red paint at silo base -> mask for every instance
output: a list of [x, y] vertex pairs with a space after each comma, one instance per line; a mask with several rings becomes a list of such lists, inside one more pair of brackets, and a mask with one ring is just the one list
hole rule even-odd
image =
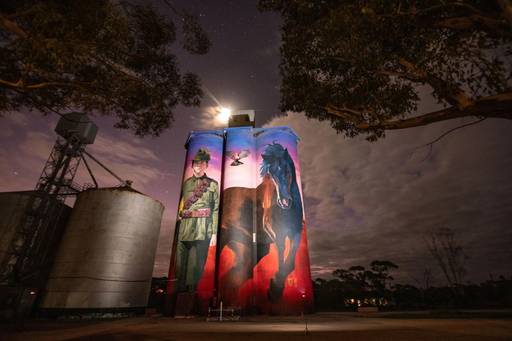
[[311, 312], [313, 307], [313, 289], [310, 274], [310, 269], [305, 224], [303, 227], [300, 245], [297, 251], [295, 262], [295, 269], [287, 276], [282, 297], [277, 302], [273, 303], [268, 299], [268, 290], [270, 285], [270, 281], [274, 276], [278, 268], [277, 249], [274, 243], [271, 246], [269, 254], [262, 258], [256, 266], [254, 270], [255, 277], [254, 286], [255, 300], [259, 313], [276, 314], [300, 314], [304, 312]]
[[203, 275], [198, 283], [197, 288], [196, 306], [198, 311], [203, 313], [207, 312], [214, 294], [215, 278], [215, 260], [216, 246], [209, 246], [208, 254], [204, 270]]
[[[222, 279], [226, 279], [227, 273], [235, 267], [235, 254], [230, 248], [224, 247], [219, 258], [222, 262], [222, 266], [219, 266], [219, 276], [221, 280], [219, 284], [220, 296], [218, 300], [222, 300], [225, 307], [238, 307], [247, 312], [254, 312], [268, 314], [295, 315], [312, 312], [313, 304], [313, 291], [310, 270], [306, 232], [304, 224], [300, 244], [296, 255], [294, 271], [287, 276], [283, 293], [281, 298], [274, 303], [269, 300], [268, 293], [270, 282], [278, 270], [278, 257], [276, 245], [271, 243], [269, 253], [261, 259], [253, 269], [253, 277], [246, 280], [238, 286], [222, 287]], [[289, 247], [289, 242], [287, 242], [287, 250]]]

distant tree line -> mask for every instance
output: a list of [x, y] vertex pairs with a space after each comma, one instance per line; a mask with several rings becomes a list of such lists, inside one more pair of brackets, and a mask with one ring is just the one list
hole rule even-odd
[[455, 284], [456, 289], [451, 284], [444, 286], [431, 286], [429, 282], [430, 272], [426, 272], [424, 287], [419, 287], [409, 284], [397, 284], [389, 273], [394, 269], [398, 269], [397, 265], [389, 261], [372, 261], [369, 270], [362, 266], [353, 266], [347, 269], [338, 269], [332, 272], [334, 279], [327, 279], [317, 278], [314, 282], [315, 306], [317, 311], [351, 311], [363, 306], [376, 306], [383, 310], [401, 310], [463, 308], [479, 309], [484, 308], [512, 308], [512, 277], [508, 278], [501, 276], [496, 279], [492, 278], [480, 284]]
[[[492, 278], [480, 284], [459, 284], [456, 291], [451, 285], [435, 286], [430, 285], [430, 275], [427, 270], [423, 287], [410, 284], [401, 284], [395, 283], [389, 271], [399, 267], [390, 261], [373, 261], [368, 269], [362, 266], [353, 266], [348, 269], [336, 269], [333, 273], [334, 278], [330, 279], [317, 278], [313, 283], [314, 287], [314, 302], [316, 311], [355, 311], [360, 306], [377, 306], [381, 310], [410, 310], [433, 309], [449, 309], [453, 308], [466, 309], [512, 308], [512, 276], [508, 278], [501, 276], [497, 278]], [[166, 291], [167, 277], [153, 278], [148, 306], [163, 312]]]
[[[465, 281], [467, 256], [464, 251], [464, 247], [458, 242], [454, 232], [449, 226], [432, 229], [425, 237], [426, 247], [439, 269], [439, 273], [443, 276], [447, 284], [443, 286], [433, 286], [432, 281], [432, 269], [425, 269], [421, 280], [414, 279], [417, 285], [396, 283], [391, 273], [399, 267], [390, 260], [375, 260], [371, 262], [369, 268], [359, 265], [353, 266], [347, 269], [337, 269], [332, 272], [333, 279], [316, 278], [313, 282], [315, 307], [316, 311], [353, 311], [360, 307], [377, 307], [381, 310], [452, 309], [512, 308], [512, 275], [509, 279], [502, 276], [491, 278], [483, 283], [475, 284]], [[167, 283], [167, 277], [153, 278], [149, 306], [163, 309]]]

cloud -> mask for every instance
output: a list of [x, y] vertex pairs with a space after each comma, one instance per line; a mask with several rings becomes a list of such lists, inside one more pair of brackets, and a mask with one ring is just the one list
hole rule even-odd
[[200, 112], [193, 115], [192, 120], [194, 130], [204, 130], [221, 129], [227, 127], [227, 122], [224, 122], [218, 119], [219, 111], [218, 106], [212, 106], [208, 107], [203, 107]]
[[[134, 183], [134, 187], [142, 191], [146, 188], [169, 174], [165, 172], [161, 161], [153, 151], [147, 147], [138, 139], [128, 140], [124, 138], [103, 134], [105, 135], [98, 136], [92, 145], [87, 147], [87, 150], [102, 163], [123, 179], [132, 180]], [[88, 161], [101, 186], [116, 186], [120, 182], [99, 166], [94, 161]], [[83, 166], [78, 178], [81, 181], [91, 182], [90, 178]]]
[[45, 163], [49, 156], [54, 142], [48, 134], [34, 131], [25, 133], [21, 139], [17, 137], [3, 139], [2, 143], [5, 147], [0, 153], [0, 158], [2, 161], [0, 164], [0, 188], [4, 191], [32, 190], [35, 186]]
[[98, 136], [93, 144], [88, 148], [92, 151], [119, 162], [132, 162], [147, 161], [157, 161], [158, 158], [153, 151], [141, 145], [140, 139], [134, 139], [130, 141], [123, 141], [122, 139], [103, 135], [105, 136]]
[[29, 116], [27, 114], [19, 112], [10, 112], [5, 115], [5, 119], [11, 123], [12, 125], [19, 126], [25, 126], [28, 124], [29, 120], [27, 116]]
[[34, 161], [46, 161], [48, 158], [55, 142], [55, 138], [52, 138], [49, 134], [35, 131], [31, 131], [26, 134], [25, 137], [19, 145], [19, 152], [23, 153], [24, 157], [28, 159], [34, 159]]
[[450, 127], [458, 125], [460, 121], [447, 122], [430, 126], [388, 133], [385, 139], [372, 144], [361, 138], [347, 139], [335, 132], [328, 123], [307, 119], [301, 114], [290, 113], [286, 116], [273, 119], [268, 125], [289, 125], [302, 137], [299, 146], [306, 211], [309, 229], [310, 253], [314, 276], [326, 275], [328, 269], [344, 268], [354, 265], [367, 265], [374, 259], [388, 259], [400, 265], [398, 278], [405, 281], [418, 277], [425, 267], [431, 267], [437, 271], [426, 248], [425, 240], [432, 229], [444, 226], [451, 227], [470, 258], [468, 263], [469, 279], [484, 280], [490, 272], [510, 275], [512, 252], [509, 246], [512, 241], [512, 231], [509, 223], [512, 219], [512, 182], [508, 180], [512, 170], [512, 154], [506, 146], [511, 146], [511, 122], [493, 121], [484, 123], [453, 133], [435, 144], [430, 154], [428, 148], [415, 148], [432, 140]]

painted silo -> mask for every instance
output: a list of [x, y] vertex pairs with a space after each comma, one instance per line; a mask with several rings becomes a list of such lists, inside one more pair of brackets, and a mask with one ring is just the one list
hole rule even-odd
[[217, 268], [218, 300], [228, 307], [240, 307], [244, 313], [250, 311], [254, 304], [253, 285], [252, 279], [256, 253], [254, 249], [255, 221], [256, 193], [254, 189], [256, 185], [257, 174], [255, 142], [252, 127], [226, 128], [225, 141], [225, 148], [223, 168], [222, 201], [221, 205], [222, 211], [219, 229], [219, 256]]
[[218, 300], [223, 302], [225, 306], [238, 307], [245, 313], [255, 312], [277, 314], [295, 314], [312, 311], [312, 289], [301, 184], [299, 161], [297, 149], [298, 136], [288, 127], [254, 128], [248, 127], [226, 128], [222, 192], [217, 271]]
[[222, 158], [224, 143], [224, 134], [222, 130], [213, 130], [209, 131], [191, 132], [185, 146], [187, 150], [174, 239], [169, 272], [168, 292], [173, 301], [176, 315], [187, 315], [193, 311], [205, 313], [214, 294], [217, 235], [221, 184]]
[[79, 194], [57, 254], [45, 291], [40, 308], [46, 310], [79, 309], [133, 309], [146, 307], [150, 288], [154, 261], [164, 207], [157, 201], [130, 188], [89, 189]]
[[[187, 146], [186, 173], [180, 201], [168, 292], [175, 307], [175, 314], [202, 313], [206, 303], [215, 308], [221, 306], [239, 309], [243, 313], [298, 314], [312, 311], [313, 297], [297, 145], [300, 138], [288, 127], [255, 128], [244, 126], [227, 128], [221, 131], [191, 132]], [[194, 159], [201, 160], [199, 150], [207, 151], [215, 162], [210, 165], [215, 171], [215, 176], [222, 179], [221, 184], [219, 215], [201, 214], [202, 210], [219, 205], [217, 198], [218, 185], [212, 186], [214, 179], [208, 180], [209, 187], [198, 179], [206, 175], [190, 176], [194, 165]], [[203, 228], [202, 221], [212, 225], [219, 216], [217, 258], [210, 256], [197, 257], [197, 251], [201, 244], [207, 245], [210, 238], [185, 239], [183, 227], [195, 233]], [[200, 283], [211, 283], [211, 273], [216, 275], [215, 287], [208, 285], [208, 295], [204, 295]], [[201, 278], [198, 284], [188, 278]], [[217, 295], [211, 296], [215, 288]], [[211, 297], [210, 303], [205, 300]], [[182, 261], [178, 261], [180, 253]]]
[[293, 130], [288, 127], [277, 127], [256, 129], [255, 133], [257, 161], [259, 171], [256, 189], [257, 195], [256, 229], [257, 261], [254, 270], [254, 291], [256, 306], [260, 312], [279, 314], [295, 314], [303, 312], [311, 312], [313, 308], [313, 291], [310, 270], [309, 256], [301, 181], [300, 165], [297, 146], [299, 139]]

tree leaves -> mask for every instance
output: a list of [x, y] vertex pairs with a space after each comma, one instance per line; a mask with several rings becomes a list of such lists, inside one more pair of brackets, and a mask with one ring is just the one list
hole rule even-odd
[[384, 261], [376, 260], [370, 263], [371, 270], [369, 270], [362, 266], [351, 266], [348, 270], [342, 269], [337, 269], [331, 274], [340, 280], [342, 285], [351, 290], [353, 297], [360, 297], [373, 295], [376, 297], [385, 297], [389, 296], [389, 281], [393, 281], [393, 277], [388, 273], [391, 271], [399, 267], [392, 262], [385, 260]]
[[183, 41], [183, 45], [184, 49], [194, 54], [204, 54], [208, 52], [211, 44], [205, 32], [200, 25], [197, 18], [189, 13], [185, 13], [182, 18], [183, 26], [182, 26], [184, 37]]
[[[138, 135], [157, 135], [172, 125], [174, 108], [179, 104], [190, 106], [199, 105], [202, 94], [199, 78], [193, 74], [180, 72], [175, 54], [171, 53], [170, 47], [176, 40], [176, 26], [170, 19], [162, 16], [149, 6], [137, 3], [115, 2], [104, 0], [82, 1], [52, 0], [43, 2], [37, 1], [27, 1], [0, 5], [1, 24], [0, 31], [0, 112], [21, 109], [38, 110], [44, 113], [73, 109], [118, 117], [117, 127], [131, 130]], [[182, 21], [185, 47], [190, 53], [203, 54], [209, 50], [210, 42], [197, 21], [191, 17], [178, 16], [178, 20]]]
[[[260, 9], [279, 12], [283, 18], [281, 51], [282, 59], [280, 67], [282, 76], [281, 110], [304, 111], [308, 117], [331, 121], [333, 128], [349, 137], [364, 133], [371, 142], [384, 136], [385, 130], [409, 128], [451, 118], [467, 116], [512, 118], [511, 111], [509, 74], [512, 64], [506, 53], [510, 48], [512, 37], [506, 17], [498, 5], [478, 0], [451, 3], [435, 0], [423, 2], [411, 1], [351, 1], [347, 0], [323, 1], [261, 0], [259, 4]], [[420, 99], [418, 88], [422, 85], [429, 86], [435, 99], [448, 110], [441, 113], [416, 113]], [[505, 109], [494, 107], [484, 100], [497, 95], [503, 95], [500, 99], [502, 104], [506, 102]]]

